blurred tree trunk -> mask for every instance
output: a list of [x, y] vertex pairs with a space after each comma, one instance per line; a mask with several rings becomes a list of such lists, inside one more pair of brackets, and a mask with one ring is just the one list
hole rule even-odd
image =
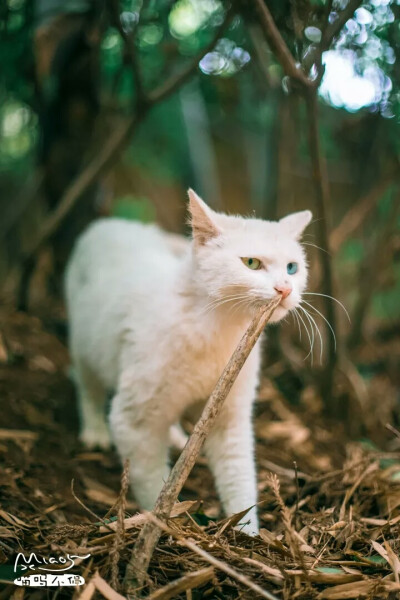
[[[43, 169], [44, 181], [44, 194], [49, 211], [53, 211], [66, 188], [82, 169], [86, 162], [93, 135], [94, 124], [99, 110], [98, 90], [99, 86], [99, 52], [101, 36], [101, 8], [95, 0], [82, 0], [79, 4], [70, 0], [36, 0], [37, 26], [34, 37], [34, 45], [41, 139], [39, 162]], [[51, 241], [54, 254], [54, 280], [58, 292], [60, 279], [68, 256], [76, 236], [95, 215], [94, 204], [96, 189], [94, 185], [84, 196], [77, 207], [70, 214], [63, 225]]]

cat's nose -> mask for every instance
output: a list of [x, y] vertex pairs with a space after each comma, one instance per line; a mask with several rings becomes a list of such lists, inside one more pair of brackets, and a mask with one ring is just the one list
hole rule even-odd
[[279, 293], [282, 295], [282, 299], [284, 299], [288, 297], [292, 291], [292, 287], [290, 285], [286, 284], [277, 284], [279, 285], [275, 285], [274, 289]]

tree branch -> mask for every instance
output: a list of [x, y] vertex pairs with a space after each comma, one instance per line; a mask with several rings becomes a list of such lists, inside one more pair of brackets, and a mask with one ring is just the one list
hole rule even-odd
[[112, 166], [119, 154], [125, 147], [135, 131], [137, 126], [145, 117], [152, 106], [164, 100], [171, 95], [192, 76], [198, 67], [199, 62], [214, 46], [225, 28], [233, 18], [233, 12], [230, 8], [226, 13], [223, 23], [219, 26], [210, 42], [179, 73], [171, 75], [168, 80], [148, 94], [140, 105], [140, 110], [116, 130], [102, 149], [100, 153], [96, 155], [84, 170], [66, 190], [55, 210], [47, 218], [37, 237], [30, 245], [23, 256], [23, 262], [27, 264], [48, 239], [53, 235], [82, 195], [86, 192], [91, 185]]
[[118, 31], [124, 43], [129, 61], [130, 61], [134, 80], [136, 87], [136, 106], [140, 105], [143, 95], [143, 85], [140, 70], [139, 63], [137, 59], [137, 50], [135, 46], [135, 40], [139, 22], [140, 14], [134, 30], [130, 34], [125, 31], [121, 22], [119, 0], [108, 0], [108, 5], [111, 16], [112, 22]]
[[179, 72], [171, 75], [167, 82], [165, 82], [150, 92], [146, 97], [148, 103], [153, 104], [160, 102], [170, 95], [186, 82], [192, 75], [198, 64], [206, 54], [212, 50], [224, 31], [230, 23], [235, 13], [232, 5], [228, 10], [223, 21], [216, 31], [213, 37], [210, 41], [197, 55], [188, 65]]
[[[174, 466], [156, 502], [153, 513], [159, 520], [168, 518], [182, 488], [193, 467], [206, 438], [216, 421], [225, 400], [247, 358], [282, 297], [278, 297], [265, 306], [258, 310], [230, 359], [219, 379], [185, 447]], [[133, 594], [134, 589], [143, 585], [152, 555], [161, 533], [160, 527], [152, 521], [145, 524], [140, 533], [127, 566], [125, 580], [128, 596]]]
[[[329, 246], [329, 226], [328, 222], [329, 192], [329, 185], [325, 162], [320, 145], [318, 115], [318, 89], [323, 75], [322, 62], [322, 54], [331, 44], [335, 37], [360, 4], [362, 0], [349, 0], [345, 9], [340, 12], [337, 18], [333, 23], [329, 23], [329, 17], [328, 10], [325, 16], [325, 25], [320, 44], [311, 51], [303, 61], [302, 67], [297, 66], [294, 58], [282, 37], [268, 9], [263, 0], [254, 0], [261, 19], [261, 24], [268, 42], [276, 58], [287, 75], [300, 83], [307, 107], [308, 136], [316, 200], [317, 212], [319, 218], [317, 232], [318, 242], [321, 247], [328, 250]], [[334, 372], [337, 360], [334, 337], [328, 335], [328, 354], [327, 363], [321, 378], [321, 392], [326, 408], [331, 407], [331, 401]], [[330, 253], [322, 253], [321, 259], [323, 274], [323, 294], [327, 296], [333, 296], [333, 277]], [[332, 302], [329, 298], [323, 297], [326, 317], [335, 331], [335, 310]], [[319, 76], [313, 81], [307, 75], [309, 69], [315, 62], [317, 66]]]
[[[330, 198], [328, 176], [326, 170], [326, 165], [320, 145], [318, 115], [318, 100], [316, 88], [310, 88], [306, 97], [309, 145], [316, 200], [318, 218], [317, 237], [317, 244], [327, 252], [322, 252], [320, 257], [323, 275], [322, 282], [322, 291], [325, 297], [323, 298], [326, 318], [335, 332], [336, 317], [333, 302], [329, 296], [333, 297], [333, 276], [331, 258], [329, 251], [329, 202]], [[321, 381], [321, 394], [326, 408], [331, 407], [331, 401], [334, 372], [337, 360], [335, 340], [332, 334], [327, 336], [328, 350], [326, 365], [323, 371]]]
[[298, 81], [303, 86], [309, 86], [309, 81], [302, 69], [298, 67], [286, 43], [280, 33], [264, 0], [255, 0], [256, 8], [260, 18], [260, 23], [271, 49], [281, 65], [286, 75]]
[[345, 241], [360, 227], [390, 185], [400, 178], [399, 171], [396, 169], [377, 182], [369, 191], [366, 195], [357, 200], [346, 213], [337, 227], [330, 233], [330, 247], [333, 252], [337, 252]]
[[345, 24], [353, 15], [356, 9], [362, 4], [362, 0], [349, 0], [347, 6], [340, 12], [335, 20], [331, 23], [327, 22], [327, 26], [322, 33], [322, 38], [320, 43], [306, 55], [303, 61], [303, 69], [307, 74], [313, 63], [321, 63], [323, 51], [324, 52], [329, 49], [334, 39], [338, 35]]

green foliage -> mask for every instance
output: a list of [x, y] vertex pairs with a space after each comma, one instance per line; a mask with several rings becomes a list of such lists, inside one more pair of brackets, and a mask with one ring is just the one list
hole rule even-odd
[[400, 319], [400, 305], [399, 301], [400, 295], [400, 264], [395, 264], [392, 268], [392, 281], [390, 286], [376, 292], [373, 299], [372, 308], [375, 315], [382, 319], [387, 318], [391, 320]]
[[34, 68], [31, 46], [32, 40], [32, 4], [27, 0], [5, 0], [0, 6], [0, 58], [1, 62], [0, 77], [0, 171], [15, 170], [18, 174], [31, 167], [38, 135], [37, 124], [37, 117], [34, 110], [34, 84], [31, 76]]
[[145, 223], [154, 222], [156, 217], [154, 206], [148, 198], [140, 198], [133, 196], [125, 196], [114, 200], [112, 211], [112, 216], [118, 217], [129, 220], [139, 221]]

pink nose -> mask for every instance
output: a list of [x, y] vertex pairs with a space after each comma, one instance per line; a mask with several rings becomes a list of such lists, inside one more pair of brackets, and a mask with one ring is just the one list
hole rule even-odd
[[276, 285], [274, 289], [279, 293], [281, 294], [283, 299], [287, 298], [289, 296], [292, 291], [292, 287], [288, 285]]

